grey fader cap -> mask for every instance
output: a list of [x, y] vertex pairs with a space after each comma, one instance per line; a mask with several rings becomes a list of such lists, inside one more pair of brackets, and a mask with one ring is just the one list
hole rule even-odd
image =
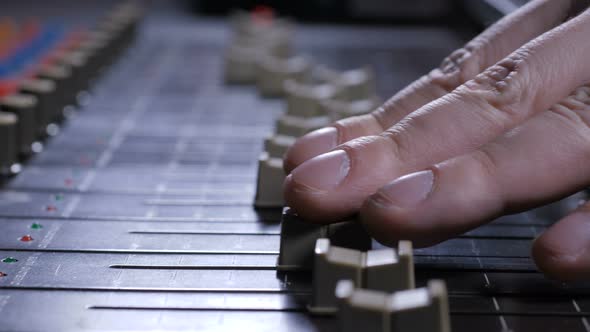
[[327, 126], [332, 122], [328, 116], [321, 116], [305, 118], [301, 117], [292, 116], [287, 114], [283, 114], [277, 121], [276, 126], [276, 133], [280, 135], [289, 136], [297, 138], [306, 134], [314, 130]]
[[20, 94], [11, 94], [0, 99], [0, 108], [4, 111], [12, 113], [16, 115], [18, 119], [17, 128], [17, 140], [18, 152], [22, 155], [28, 155], [32, 153], [32, 145], [35, 141], [37, 136], [37, 121], [36, 116], [38, 104], [38, 101], [36, 97], [32, 95]]
[[284, 205], [283, 198], [283, 183], [285, 179], [285, 174], [283, 170], [283, 164], [282, 159], [270, 157], [268, 153], [263, 152], [259, 159], [259, 163], [256, 195], [254, 205], [259, 208], [279, 208]]
[[339, 301], [339, 313], [338, 318], [340, 327], [342, 332], [363, 331], [388, 332], [415, 332], [419, 331], [436, 332], [450, 332], [450, 320], [446, 287], [443, 281], [437, 280], [430, 280], [426, 288], [413, 289], [392, 293], [355, 288], [354, 283], [349, 280], [341, 280], [336, 287], [336, 295]]
[[325, 238], [316, 240], [314, 266], [313, 289], [313, 299], [311, 304], [308, 308], [312, 313], [321, 314], [336, 313], [338, 303], [335, 294], [335, 289], [337, 282], [343, 279], [350, 280], [356, 285], [362, 284], [363, 264], [364, 257], [363, 253], [357, 250], [330, 246], [330, 240]]
[[281, 233], [280, 252], [277, 267], [278, 271], [301, 270], [311, 270], [313, 266], [316, 241], [321, 238], [328, 238], [335, 245], [345, 248], [360, 250], [368, 250], [371, 248], [372, 240], [359, 223], [353, 220], [327, 225], [315, 224], [307, 222], [299, 218], [291, 209], [287, 207], [283, 211], [281, 225]]
[[390, 296], [388, 300], [387, 306], [389, 314], [388, 325], [386, 331], [418, 331], [441, 332], [450, 332], [450, 322], [447, 293], [446, 287], [444, 282], [440, 280], [430, 280], [426, 288], [422, 288], [398, 292]]
[[313, 295], [309, 310], [316, 314], [329, 314], [337, 312], [337, 301], [335, 290], [337, 283], [341, 280], [351, 280], [357, 288], [389, 292], [410, 289], [414, 288], [414, 272], [412, 256], [412, 247], [410, 241], [400, 241], [398, 252], [392, 248], [368, 251], [367, 252], [339, 247], [331, 244], [329, 239], [325, 238], [316, 240], [313, 276]]
[[374, 70], [369, 67], [354, 69], [340, 73], [333, 83], [339, 85], [339, 97], [345, 100], [354, 100], [370, 98], [376, 94], [376, 83]]
[[266, 97], [279, 97], [285, 95], [284, 84], [288, 79], [302, 80], [309, 75], [312, 65], [310, 60], [302, 56], [297, 56], [286, 58], [281, 58], [270, 55], [263, 55], [257, 62], [256, 81], [256, 85], [260, 94]]
[[364, 268], [363, 288], [391, 292], [403, 289], [410, 289], [415, 287], [412, 245], [410, 241], [399, 241], [397, 252], [391, 248], [387, 249], [373, 250], [366, 253], [366, 262]]
[[284, 89], [286, 93], [287, 109], [287, 114], [291, 116], [302, 117], [311, 117], [325, 115], [322, 112], [321, 102], [327, 100], [334, 97], [338, 90], [335, 85], [326, 83], [318, 84], [312, 84], [301, 82], [294, 80], [287, 80], [284, 84]]
[[388, 293], [371, 290], [355, 288], [355, 284], [350, 280], [340, 280], [336, 287], [336, 296], [339, 301], [338, 315], [339, 319], [339, 327], [341, 332], [356, 332], [360, 331], [367, 332], [382, 332], [388, 317], [387, 307]]
[[17, 161], [17, 127], [18, 119], [16, 115], [11, 113], [0, 112], [0, 173], [6, 174], [10, 173], [11, 166]]
[[295, 137], [288, 136], [282, 135], [275, 135], [266, 138], [264, 142], [264, 148], [271, 158], [283, 158], [290, 146], [292, 146], [296, 140]]

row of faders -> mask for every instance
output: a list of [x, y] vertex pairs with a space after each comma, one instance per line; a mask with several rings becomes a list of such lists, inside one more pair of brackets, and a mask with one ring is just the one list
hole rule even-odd
[[37, 21], [17, 22], [7, 18], [0, 22], [0, 174], [7, 175], [18, 173], [21, 169], [20, 162], [33, 154], [42, 150], [42, 142], [46, 137], [55, 135], [66, 114], [67, 106], [76, 106], [80, 92], [85, 91], [103, 68], [108, 67], [123, 50], [133, 41], [137, 24], [141, 16], [141, 9], [136, 3], [129, 2], [117, 6], [98, 22], [95, 28], [89, 30], [71, 29], [59, 24], [43, 24]]
[[230, 84], [252, 84], [256, 86], [260, 95], [264, 97], [278, 97], [286, 99], [287, 109], [284, 115], [277, 121], [275, 134], [265, 140], [265, 152], [261, 155], [259, 163], [258, 187], [255, 203], [258, 208], [283, 207], [281, 187], [284, 177], [282, 162], [282, 157], [297, 137], [346, 117], [368, 113], [380, 104], [376, 92], [374, 71], [369, 67], [340, 72], [315, 63], [307, 56], [293, 55], [292, 39], [293, 33], [293, 24], [289, 20], [273, 18], [272, 11], [264, 7], [260, 7], [251, 14], [239, 13], [233, 16], [234, 38], [225, 55], [225, 81]]
[[[313, 292], [308, 308], [313, 315], [337, 315], [342, 331], [377, 331], [381, 332], [410, 331], [449, 332], [450, 326], [446, 287], [443, 281], [433, 280], [424, 288], [415, 288], [412, 242], [400, 241], [397, 250], [392, 248], [372, 250], [373, 241], [355, 219], [328, 225], [318, 225], [305, 222], [288, 208], [284, 208], [282, 216], [280, 252], [276, 267], [281, 275], [295, 271], [313, 273]], [[259, 161], [258, 186], [254, 205], [263, 208], [282, 207], [282, 183], [284, 178], [282, 157], [296, 138], [308, 132], [325, 126], [341, 118], [368, 113], [380, 104], [375, 94], [375, 77], [370, 67], [340, 72], [316, 65], [307, 57], [292, 55], [293, 24], [286, 20], [273, 18], [271, 9], [260, 7], [251, 14], [238, 13], [233, 18], [235, 37], [225, 57], [225, 81], [231, 84], [255, 84], [262, 97], [286, 97], [287, 111], [277, 122], [275, 135], [266, 139], [265, 150]]]

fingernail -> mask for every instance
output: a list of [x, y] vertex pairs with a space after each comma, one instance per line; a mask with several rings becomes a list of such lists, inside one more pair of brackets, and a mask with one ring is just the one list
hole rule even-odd
[[313, 131], [298, 139], [292, 147], [287, 151], [287, 157], [291, 163], [292, 161], [297, 165], [305, 161], [314, 157], [330, 151], [337, 146], [338, 142], [336, 128], [332, 127], [328, 127]]
[[331, 150], [337, 146], [337, 132], [336, 128], [332, 127], [326, 127], [311, 132], [302, 137], [301, 141], [307, 145], [314, 150], [323, 151], [323, 152]]
[[346, 152], [342, 150], [338, 150], [320, 155], [305, 162], [295, 169], [292, 173], [292, 180], [300, 184], [317, 190], [324, 191], [333, 189], [338, 186], [347, 175], [350, 168], [350, 161]]
[[380, 189], [378, 193], [386, 198], [389, 204], [392, 205], [402, 207], [411, 207], [416, 205], [423, 201], [429, 194], [432, 190], [434, 182], [434, 176], [431, 170], [422, 171], [413, 173], [401, 177], [386, 185]]

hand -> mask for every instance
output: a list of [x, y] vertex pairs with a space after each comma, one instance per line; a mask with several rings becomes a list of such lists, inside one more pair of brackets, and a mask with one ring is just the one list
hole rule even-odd
[[[470, 230], [503, 214], [516, 212], [562, 198], [590, 185], [590, 86], [583, 85], [590, 82], [590, 9], [571, 17], [588, 6], [587, 1], [537, 0], [504, 18], [443, 61], [442, 65], [395, 95], [379, 109], [368, 115], [349, 118], [300, 138], [285, 156], [285, 168], [289, 175], [285, 182], [285, 197], [288, 204], [304, 218], [320, 223], [333, 222], [358, 212], [364, 225], [374, 238], [385, 244], [392, 244], [401, 239], [410, 239], [418, 246], [431, 245]], [[534, 242], [533, 255], [539, 268], [548, 275], [562, 279], [590, 278], [590, 203], [555, 224]]]

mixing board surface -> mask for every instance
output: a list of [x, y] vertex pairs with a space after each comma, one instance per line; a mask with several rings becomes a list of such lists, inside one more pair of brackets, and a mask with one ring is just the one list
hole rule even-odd
[[[50, 139], [42, 152], [32, 157], [20, 174], [7, 181], [0, 192], [0, 321], [1, 331], [142, 330], [279, 331], [337, 331], [335, 319], [310, 316], [305, 308], [311, 292], [311, 279], [305, 274], [277, 274], [276, 267], [280, 237], [280, 210], [255, 210], [252, 206], [256, 188], [257, 160], [263, 141], [286, 106], [281, 100], [260, 98], [253, 87], [223, 85], [223, 52], [230, 36], [227, 21], [193, 17], [167, 7], [149, 11], [134, 45], [99, 80], [55, 138]], [[508, 217], [431, 248], [415, 250], [417, 285], [424, 285], [428, 279], [439, 278], [447, 281], [453, 331], [590, 331], [590, 283], [562, 284], [546, 280], [536, 269], [529, 257], [530, 241], [567, 208], [577, 203], [574, 197], [557, 205]], [[438, 64], [442, 58], [464, 42], [462, 32], [440, 27], [375, 27], [313, 26], [301, 24], [296, 31], [298, 49], [331, 66], [344, 69], [370, 64], [377, 70], [379, 95], [386, 97]]]

